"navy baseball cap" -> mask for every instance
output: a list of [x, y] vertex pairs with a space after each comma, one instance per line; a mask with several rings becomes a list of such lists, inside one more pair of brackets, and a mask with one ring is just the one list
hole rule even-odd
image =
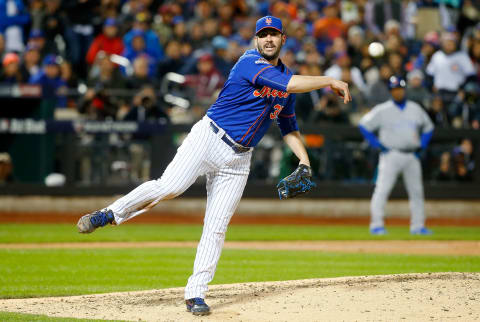
[[116, 26], [117, 24], [117, 22], [115, 18], [107, 18], [104, 23], [104, 26]]
[[256, 23], [256, 29], [255, 34], [257, 34], [262, 30], [266, 28], [272, 28], [277, 30], [282, 33], [283, 33], [283, 27], [282, 22], [279, 18], [271, 16], [267, 16], [260, 18]]
[[406, 82], [402, 77], [396, 76], [391, 76], [389, 80], [389, 82], [388, 86], [390, 90], [396, 88], [405, 88], [406, 86]]
[[32, 29], [29, 35], [29, 38], [41, 38], [45, 37], [45, 36], [44, 32], [40, 29]]
[[44, 66], [51, 65], [58, 65], [59, 63], [59, 61], [56, 55], [52, 54], [48, 54], [43, 60], [43, 64]]

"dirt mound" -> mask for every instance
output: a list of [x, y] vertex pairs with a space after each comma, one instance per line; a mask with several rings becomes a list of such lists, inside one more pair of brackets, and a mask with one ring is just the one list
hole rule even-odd
[[194, 317], [185, 311], [183, 296], [183, 288], [65, 297], [18, 299], [0, 300], [0, 311], [6, 311], [50, 315], [48, 316], [141, 321], [249, 321], [379, 321], [396, 321], [400, 320], [415, 321], [480, 321], [480, 273], [433, 273], [431, 274], [411, 274], [300, 280], [292, 281], [235, 284], [211, 286], [206, 302], [211, 306], [212, 314], [207, 317]]

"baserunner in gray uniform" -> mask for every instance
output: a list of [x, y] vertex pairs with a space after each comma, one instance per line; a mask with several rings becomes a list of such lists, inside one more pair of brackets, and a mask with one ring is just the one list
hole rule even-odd
[[[360, 122], [360, 130], [372, 147], [381, 149], [379, 160], [378, 173], [375, 189], [371, 201], [371, 214], [370, 233], [377, 235], [382, 235], [388, 233], [384, 227], [385, 207], [386, 203], [399, 174], [402, 174], [408, 195], [411, 213], [410, 234], [429, 235], [431, 231], [425, 227], [424, 196], [422, 177], [422, 171], [419, 152], [427, 147], [433, 133], [434, 126], [426, 112], [416, 103], [405, 98], [405, 80], [399, 77], [392, 76], [389, 81], [389, 87], [392, 99], [375, 106], [370, 112], [363, 116]], [[378, 131], [378, 137], [374, 134]]]

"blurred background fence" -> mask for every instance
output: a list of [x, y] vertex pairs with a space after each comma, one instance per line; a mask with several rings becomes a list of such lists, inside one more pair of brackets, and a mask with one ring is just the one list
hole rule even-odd
[[[23, 86], [9, 91], [15, 95], [1, 96], [0, 101], [3, 107], [0, 117], [0, 149], [7, 152], [10, 160], [2, 159], [0, 194], [25, 195], [108, 195], [126, 192], [143, 181], [159, 177], [174, 155], [176, 150], [191, 127], [193, 123], [173, 124], [162, 118], [142, 121], [88, 120], [66, 114], [63, 109], [55, 109], [51, 101], [40, 98], [35, 87]], [[369, 198], [375, 181], [378, 152], [370, 149], [355, 126], [329, 123], [306, 123], [301, 126], [311, 159], [315, 180], [320, 186], [308, 197], [341, 198]], [[480, 131], [468, 129], [436, 129], [431, 145], [422, 159], [427, 197], [437, 199], [476, 199], [480, 192], [480, 172], [478, 168], [480, 154], [475, 149], [480, 143]], [[298, 162], [290, 150], [283, 145], [278, 129], [274, 125], [254, 152], [249, 183], [245, 192], [245, 197], [275, 197], [275, 184], [294, 169]], [[203, 181], [201, 177], [186, 194], [191, 197], [204, 196]], [[404, 190], [399, 183], [393, 192], [393, 198], [405, 198]], [[8, 92], [4, 87], [0, 94]]]

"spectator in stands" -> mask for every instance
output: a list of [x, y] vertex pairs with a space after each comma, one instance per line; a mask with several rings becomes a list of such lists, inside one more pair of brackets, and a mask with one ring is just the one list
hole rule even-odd
[[243, 22], [238, 29], [238, 31], [234, 36], [233, 34], [232, 40], [236, 41], [240, 46], [245, 48], [250, 46], [252, 41], [252, 27], [251, 23], [247, 22]]
[[411, 71], [407, 75], [407, 92], [406, 90], [407, 99], [415, 102], [422, 106], [426, 110], [430, 105], [431, 96], [429, 91], [427, 89], [423, 84], [424, 76], [423, 71], [416, 69]]
[[393, 34], [388, 36], [388, 38], [384, 41], [385, 51], [389, 53], [394, 52], [399, 54], [402, 56], [402, 60], [406, 57], [408, 53], [408, 49], [403, 40], [399, 35]]
[[381, 39], [385, 37], [384, 33], [383, 33], [386, 22], [392, 20], [400, 21], [404, 21], [403, 17], [404, 15], [402, 4], [403, 3], [399, 0], [382, 1], [376, 0], [368, 0], [365, 6], [365, 22], [368, 28], [368, 31], [377, 37]]
[[397, 52], [391, 52], [388, 56], [388, 62], [393, 74], [394, 75], [399, 76], [403, 78], [405, 78], [406, 71], [403, 64], [403, 57]]
[[436, 170], [433, 175], [433, 179], [436, 181], [441, 181], [441, 182], [453, 180], [453, 176], [454, 178], [451, 162], [451, 156], [450, 152], [447, 151], [442, 153], [440, 157], [439, 166]]
[[[300, 93], [296, 94], [295, 109], [296, 116], [298, 120], [304, 123], [312, 122], [312, 116], [315, 112], [314, 111], [316, 105], [319, 104], [321, 98], [323, 94], [323, 90], [319, 89], [321, 90], [316, 90], [305, 93]], [[315, 76], [322, 76], [322, 71], [318, 64], [306, 65], [308, 64], [301, 64], [298, 70], [298, 74], [302, 75]]]
[[108, 119], [112, 120], [116, 118], [117, 111], [118, 107], [118, 103], [114, 95], [108, 95], [106, 90], [100, 82], [93, 88], [89, 88], [85, 94], [80, 101], [78, 109], [83, 114], [89, 119], [94, 120], [103, 120]]
[[136, 60], [141, 57], [147, 61], [147, 65], [148, 69], [147, 71], [149, 77], [153, 77], [155, 74], [157, 63], [157, 61], [154, 56], [150, 55], [147, 50], [146, 45], [145, 34], [143, 30], [136, 29], [131, 31], [132, 40], [131, 42], [131, 46], [126, 46], [124, 50], [123, 56], [125, 56], [130, 62], [130, 63], [134, 65]]
[[444, 106], [444, 104], [440, 95], [437, 94], [432, 97], [431, 103], [431, 107], [427, 111], [432, 121], [437, 128], [446, 128], [450, 127], [450, 118]]
[[158, 61], [163, 58], [164, 54], [163, 49], [161, 45], [158, 37], [154, 31], [150, 27], [150, 18], [147, 12], [143, 11], [135, 16], [135, 21], [132, 29], [123, 37], [123, 41], [127, 51], [135, 50], [134, 39], [136, 37], [138, 37], [139, 31], [143, 32], [143, 36], [145, 44], [144, 50], [153, 60]]
[[465, 0], [461, 9], [459, 13], [459, 19], [457, 25], [460, 33], [464, 33], [468, 28], [472, 27], [477, 24], [480, 18], [480, 7], [478, 1]]
[[133, 74], [126, 79], [126, 84], [127, 88], [132, 89], [138, 89], [143, 87], [149, 84], [156, 88], [157, 88], [157, 82], [155, 78], [150, 74], [150, 69], [149, 57], [145, 55], [139, 55], [133, 62]]
[[205, 53], [198, 58], [196, 67], [198, 72], [194, 74], [186, 75], [186, 80], [185, 84], [195, 90], [194, 104], [198, 109], [193, 112], [199, 116], [215, 101], [217, 92], [222, 88], [225, 80], [218, 70], [215, 67], [212, 54]]
[[97, 36], [92, 43], [87, 53], [86, 60], [89, 65], [93, 64], [98, 53], [102, 51], [109, 55], [114, 54], [121, 55], [124, 50], [124, 45], [122, 39], [118, 35], [117, 21], [113, 18], [109, 18], [105, 20], [103, 27], [102, 33]]
[[337, 2], [334, 0], [327, 0], [324, 8], [323, 9], [323, 16], [314, 22], [313, 29], [313, 36], [318, 40], [317, 44], [318, 48], [321, 53], [325, 53], [326, 48], [332, 44], [335, 38], [343, 37], [346, 31], [346, 27], [342, 21], [339, 17], [339, 10]]
[[77, 96], [73, 93], [76, 93], [79, 84], [78, 79], [74, 73], [71, 63], [66, 60], [62, 60], [60, 67], [60, 71], [61, 79], [65, 82], [67, 90], [66, 99], [67, 99], [66, 103], [66, 107], [76, 108], [76, 102]]
[[451, 32], [444, 32], [442, 35], [442, 49], [436, 52], [432, 57], [426, 71], [429, 76], [433, 78], [433, 83], [434, 91], [438, 91], [441, 96], [445, 106], [450, 106], [456, 96], [459, 89], [469, 80], [476, 81], [475, 69], [467, 53], [461, 51], [457, 51], [457, 36]]
[[226, 2], [222, 2], [218, 8], [217, 7], [217, 12], [219, 20], [219, 27], [223, 24], [231, 24], [235, 17], [234, 15], [235, 13], [235, 9], [232, 3]]
[[0, 30], [0, 58], [2, 58], [5, 50], [5, 41], [4, 36]]
[[62, 3], [62, 8], [64, 8], [68, 23], [67, 24], [64, 33], [67, 44], [67, 57], [72, 63], [75, 69], [75, 73], [82, 78], [86, 78], [87, 70], [85, 56], [92, 41], [94, 36], [94, 23], [102, 20], [99, 16], [99, 9], [100, 1], [96, 0], [64, 0]]
[[291, 31], [293, 32], [287, 34], [290, 35], [287, 37], [286, 42], [284, 46], [284, 49], [288, 49], [293, 51], [295, 54], [302, 50], [303, 42], [307, 34], [306, 31], [305, 26], [304, 24], [297, 21], [293, 21], [290, 26]]
[[335, 62], [336, 58], [338, 54], [347, 52], [348, 48], [348, 44], [346, 40], [342, 37], [338, 37], [333, 40], [333, 41], [331, 45], [326, 48], [325, 53], [325, 59], [328, 61]]
[[422, 70], [424, 73], [426, 69], [431, 59], [431, 58], [438, 48], [439, 46], [439, 37], [437, 31], [432, 31], [425, 34], [422, 45], [420, 53], [413, 63], [413, 68]]
[[30, 15], [31, 21], [31, 28], [34, 29], [41, 29], [42, 27], [42, 22], [44, 14], [44, 9], [45, 5], [43, 0], [30, 0], [28, 6], [28, 11]]
[[126, 88], [126, 83], [125, 79], [116, 66], [111, 60], [111, 56], [103, 52], [99, 52], [92, 67], [87, 84], [89, 88], [94, 88], [98, 86], [107, 89], [116, 89], [120, 90]]
[[65, 55], [66, 54], [65, 49], [65, 30], [67, 29], [68, 23], [67, 19], [64, 13], [61, 9], [61, 0], [46, 0], [45, 3], [45, 11], [42, 20], [41, 29], [44, 33], [46, 42], [45, 47], [47, 53], [53, 53]]
[[472, 128], [479, 129], [480, 113], [480, 87], [477, 82], [468, 82], [455, 98], [453, 102], [449, 107], [449, 111], [453, 117], [458, 117], [462, 128]]
[[215, 66], [220, 72], [225, 79], [229, 76], [230, 70], [233, 68], [235, 61], [230, 60], [227, 52], [228, 46], [228, 41], [225, 37], [221, 36], [215, 36], [212, 41], [212, 46], [214, 51], [213, 56]]
[[362, 92], [353, 81], [352, 76], [352, 69], [348, 68], [342, 68], [341, 78], [340, 79], [345, 82], [349, 84], [349, 88], [352, 99], [346, 106], [344, 109], [350, 113], [355, 112], [359, 112], [365, 109], [367, 105], [366, 100]]
[[23, 82], [21, 71], [20, 73], [20, 61], [19, 56], [15, 53], [9, 53], [4, 56], [2, 63], [3, 69], [0, 74], [0, 83], [4, 84], [13, 85]]
[[214, 18], [209, 18], [203, 22], [203, 27], [205, 41], [206, 40], [211, 42], [216, 35], [218, 35], [218, 21]]
[[179, 73], [184, 63], [181, 54], [181, 45], [178, 41], [173, 39], [168, 42], [166, 46], [165, 53], [165, 57], [159, 62], [158, 67], [157, 76], [158, 80], [162, 80], [167, 73], [172, 72]]
[[388, 83], [390, 78], [393, 74], [391, 68], [388, 64], [385, 63], [380, 66], [380, 78], [376, 82], [369, 86], [366, 97], [367, 97], [369, 106], [372, 107], [376, 105], [386, 101], [390, 99], [390, 93], [388, 87]]
[[28, 81], [32, 76], [37, 74], [40, 70], [41, 55], [36, 45], [32, 44], [28, 44], [24, 53], [22, 62], [21, 66], [22, 80]]
[[176, 17], [173, 22], [174, 26], [173, 27], [173, 32], [172, 39], [174, 39], [179, 41], [184, 42], [188, 40], [188, 30], [187, 25], [184, 20], [180, 17]]
[[293, 74], [296, 74], [298, 69], [298, 66], [296, 61], [296, 57], [295, 53], [291, 50], [289, 49], [285, 49], [287, 50], [282, 50], [280, 57], [283, 63], [284, 64], [289, 67]]
[[61, 78], [65, 83], [67, 87], [67, 89], [72, 90], [76, 90], [78, 86], [78, 79], [76, 75], [74, 74], [71, 63], [66, 60], [62, 60], [60, 64], [60, 72]]
[[62, 79], [60, 73], [60, 68], [59, 66], [61, 58], [60, 58], [52, 54], [50, 54], [45, 57], [43, 61], [42, 68], [37, 74], [32, 76], [29, 81], [32, 84], [36, 84], [41, 85], [42, 89], [42, 97], [45, 99], [51, 100], [55, 102], [55, 107], [66, 107], [66, 83]]
[[347, 114], [342, 109], [340, 105], [339, 101], [336, 96], [333, 92], [326, 90], [328, 91], [324, 91], [324, 95], [320, 98], [319, 103], [315, 105], [315, 111], [312, 119], [315, 123], [318, 122], [325, 122], [341, 124], [348, 124], [349, 120]]
[[35, 29], [30, 31], [28, 42], [28, 46], [30, 46], [34, 47], [39, 51], [41, 59], [45, 58], [45, 57], [49, 52], [48, 53], [48, 49], [46, 46], [46, 42], [45, 35], [43, 31], [39, 29]]
[[11, 158], [9, 153], [5, 152], [1, 152], [3, 153], [0, 153], [0, 185], [2, 185], [6, 183], [9, 183], [13, 181], [13, 166]]
[[158, 11], [158, 15], [154, 19], [152, 24], [152, 28], [159, 37], [159, 40], [163, 47], [172, 37], [174, 25], [175, 13], [174, 3], [165, 3], [159, 7]]
[[195, 20], [202, 22], [209, 18], [213, 16], [214, 12], [214, 9], [212, 5], [209, 1], [203, 0], [199, 0], [201, 1], [197, 1], [197, 3], [195, 7]]
[[361, 27], [355, 25], [350, 27], [348, 31], [347, 52], [352, 61], [353, 66], [361, 67], [364, 57], [362, 52], [365, 45], [365, 34]]
[[[477, 77], [480, 81], [480, 37], [477, 39], [473, 39], [470, 46], [469, 53], [471, 59], [475, 69]], [[480, 33], [480, 22], [479, 24], [479, 35]]]
[[340, 15], [343, 22], [344, 23], [349, 27], [356, 25], [357, 25], [362, 22], [362, 11], [360, 7], [364, 5], [357, 1], [351, 0], [341, 1], [340, 11]]
[[150, 121], [160, 121], [164, 124], [169, 123], [169, 118], [166, 112], [162, 110], [157, 101], [154, 88], [148, 85], [140, 89], [133, 99], [133, 106], [125, 116], [123, 120], [137, 121], [141, 122]]
[[24, 27], [30, 22], [30, 16], [22, 0], [0, 0], [0, 33], [3, 33], [5, 38], [5, 50], [8, 52], [14, 52], [21, 53], [25, 49], [23, 38]]
[[340, 79], [342, 74], [342, 69], [346, 68], [350, 69], [351, 77], [353, 84], [355, 84], [360, 91], [366, 92], [367, 88], [361, 72], [357, 67], [351, 65], [351, 59], [345, 51], [336, 53], [335, 58], [335, 64], [333, 65], [325, 71], [325, 75], [332, 77], [336, 79]]
[[[124, 121], [147, 122], [151, 122], [163, 124], [169, 123], [169, 117], [161, 108], [157, 101], [154, 88], [147, 85], [141, 89], [135, 95], [133, 101], [133, 105], [123, 119]], [[130, 175], [132, 180], [136, 181], [149, 179], [149, 163], [150, 159], [149, 154], [150, 149], [144, 145], [144, 141], [150, 138], [152, 134], [146, 133], [135, 133], [129, 140], [128, 148], [131, 156], [131, 164]]]
[[231, 39], [233, 36], [233, 28], [231, 23], [227, 22], [221, 22], [219, 26], [219, 35], [220, 35], [228, 39]]
[[473, 155], [473, 145], [471, 140], [465, 137], [458, 146], [454, 148], [452, 155], [453, 155], [455, 174], [455, 179], [459, 181], [472, 181], [475, 168], [474, 160]]

